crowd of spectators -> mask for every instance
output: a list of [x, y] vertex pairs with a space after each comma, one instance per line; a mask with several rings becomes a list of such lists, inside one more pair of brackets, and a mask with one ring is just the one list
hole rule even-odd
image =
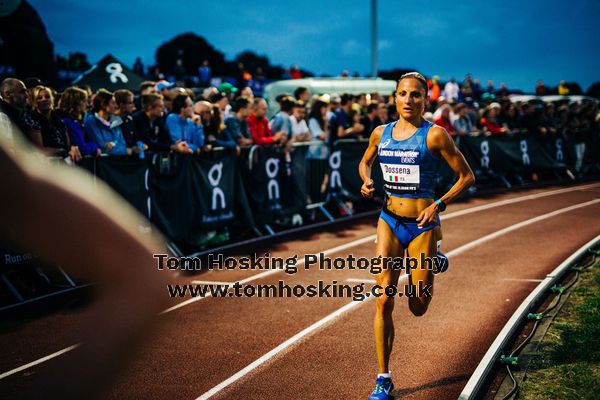
[[[9, 121], [46, 155], [63, 158], [69, 162], [78, 162], [83, 156], [136, 156], [142, 158], [146, 151], [170, 151], [189, 154], [209, 152], [216, 147], [234, 149], [239, 155], [241, 147], [252, 145], [277, 145], [289, 150], [293, 143], [310, 142], [309, 158], [327, 158], [327, 147], [339, 139], [367, 139], [374, 128], [398, 118], [391, 93], [383, 95], [378, 93], [312, 95], [307, 88], [300, 87], [292, 93], [278, 96], [279, 111], [269, 120], [266, 100], [254, 96], [249, 86], [241, 90], [228, 83], [206, 88], [199, 92], [165, 81], [143, 82], [137, 95], [123, 88], [112, 93], [103, 89], [93, 93], [89, 87], [70, 87], [59, 93], [35, 79], [21, 80], [9, 78], [0, 83], [0, 124], [6, 125]], [[435, 76], [429, 81], [429, 101], [425, 118], [445, 128], [456, 141], [466, 135], [506, 135], [525, 134], [540, 137], [559, 137], [575, 145], [577, 156], [576, 170], [581, 169], [581, 162], [589, 136], [597, 134], [600, 120], [597, 102], [575, 103], [511, 102], [504, 84], [496, 91], [491, 80], [483, 90], [478, 82], [468, 75], [460, 85], [453, 77], [442, 88], [439, 77]], [[544, 86], [539, 81], [538, 89]]]

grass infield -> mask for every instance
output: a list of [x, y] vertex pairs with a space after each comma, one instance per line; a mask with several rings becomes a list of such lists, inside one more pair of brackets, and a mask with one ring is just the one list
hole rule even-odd
[[567, 400], [600, 399], [600, 260], [589, 271], [580, 276], [580, 281], [575, 287], [549, 328], [529, 366], [526, 378], [521, 387], [519, 399], [529, 400], [538, 399], [563, 399]]

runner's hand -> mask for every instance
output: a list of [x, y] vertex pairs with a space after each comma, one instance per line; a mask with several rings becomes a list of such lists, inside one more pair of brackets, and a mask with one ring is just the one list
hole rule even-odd
[[416, 220], [418, 223], [418, 228], [422, 228], [430, 225], [436, 223], [439, 214], [438, 207], [436, 203], [432, 203], [431, 205], [426, 208], [421, 212]]
[[361, 193], [364, 197], [368, 198], [372, 197], [375, 190], [373, 186], [373, 181], [374, 180], [370, 179], [368, 181], [364, 182], [362, 186], [361, 187]]

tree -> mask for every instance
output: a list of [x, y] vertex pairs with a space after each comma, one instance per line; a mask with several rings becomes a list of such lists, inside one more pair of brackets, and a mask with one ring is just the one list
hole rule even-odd
[[378, 75], [380, 77], [384, 79], [395, 80], [397, 81], [403, 74], [410, 72], [415, 71], [415, 69], [397, 68], [394, 69], [385, 71], [380, 71]]
[[600, 97], [600, 82], [595, 82], [589, 87], [586, 93], [589, 96], [596, 97]]
[[155, 55], [156, 61], [161, 71], [169, 74], [173, 74], [176, 66], [177, 59], [181, 59], [186, 73], [191, 74], [195, 74], [204, 61], [208, 60], [212, 70], [213, 74], [219, 75], [227, 72], [230, 68], [225, 61], [224, 54], [217, 50], [202, 37], [194, 33], [185, 33], [176, 36], [170, 40], [162, 44], [157, 50]]

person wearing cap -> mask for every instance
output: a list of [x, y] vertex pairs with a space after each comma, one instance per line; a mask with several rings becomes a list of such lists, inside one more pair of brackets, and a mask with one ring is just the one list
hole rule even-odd
[[507, 128], [500, 125], [498, 119], [501, 108], [500, 104], [496, 102], [492, 102], [486, 109], [483, 116], [480, 121], [480, 125], [482, 126], [485, 135], [498, 134], [505, 134], [509, 131]]
[[154, 89], [164, 97], [170, 89], [174, 88], [176, 85], [175, 83], [169, 82], [165, 80], [159, 80], [156, 84]]
[[[379, 289], [375, 307], [374, 330], [378, 370], [375, 387], [368, 400], [389, 400], [394, 398], [391, 393], [394, 387], [390, 371], [390, 357], [394, 340], [394, 321], [393, 314], [395, 298], [406, 294], [398, 285], [401, 270], [395, 261], [405, 253], [419, 260], [429, 259], [432, 267], [428, 268], [421, 261], [408, 271], [408, 283], [405, 287], [413, 287], [413, 295], [408, 295], [408, 306], [413, 315], [422, 316], [427, 312], [434, 291], [434, 273], [444, 272], [448, 268], [447, 258], [439, 252], [442, 236], [439, 214], [446, 210], [446, 204], [456, 199], [475, 182], [475, 177], [464, 157], [444, 129], [423, 119], [427, 98], [427, 81], [419, 72], [403, 74], [396, 85], [395, 105], [400, 116], [398, 120], [386, 125], [377, 127], [370, 136], [369, 144], [359, 165], [359, 175], [363, 182], [360, 193], [367, 198], [372, 198], [376, 190], [371, 176], [374, 162], [378, 158], [382, 171], [386, 198], [377, 225], [376, 254], [382, 261], [382, 271], [375, 276]], [[434, 191], [439, 172], [440, 164], [444, 159], [459, 178], [448, 192], [436, 200]], [[411, 337], [405, 337], [403, 341], [410, 341]], [[394, 264], [388, 263], [389, 259], [394, 259]], [[413, 363], [417, 360], [403, 360]]]

